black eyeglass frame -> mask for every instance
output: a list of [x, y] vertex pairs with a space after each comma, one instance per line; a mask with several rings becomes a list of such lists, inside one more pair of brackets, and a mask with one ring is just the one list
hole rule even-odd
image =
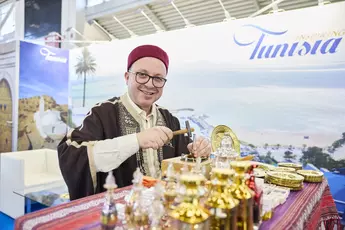
[[[128, 73], [136, 74], [135, 75], [135, 79], [137, 83], [145, 85], [143, 84], [145, 84], [151, 80], [152, 78], [152, 84], [155, 86], [153, 87], [159, 88], [163, 88], [165, 85], [167, 81], [167, 79], [162, 77], [155, 76], [151, 76], [145, 73], [141, 72], [136, 72], [128, 71]], [[145, 83], [141, 82], [139, 82], [137, 78], [138, 78], [138, 74], [140, 74], [148, 77], [148, 79]], [[159, 79], [164, 81], [164, 82], [163, 86], [159, 87], [156, 86], [154, 80], [155, 79]]]

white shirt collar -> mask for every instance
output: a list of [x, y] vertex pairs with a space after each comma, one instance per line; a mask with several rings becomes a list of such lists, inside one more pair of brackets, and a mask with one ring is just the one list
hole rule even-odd
[[134, 110], [137, 114], [146, 119], [152, 116], [153, 116], [155, 122], [157, 115], [157, 108], [155, 104], [152, 105], [151, 112], [149, 115], [146, 115], [146, 112], [140, 108], [134, 103], [130, 97], [128, 92], [126, 92], [125, 95], [125, 97], [128, 101], [130, 105]]

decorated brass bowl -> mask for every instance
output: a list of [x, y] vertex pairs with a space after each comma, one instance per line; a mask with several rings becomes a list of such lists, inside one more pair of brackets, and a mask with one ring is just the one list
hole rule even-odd
[[180, 183], [185, 185], [187, 186], [189, 185], [196, 186], [200, 185], [204, 180], [205, 182], [205, 178], [198, 174], [188, 173], [186, 174], [182, 174], [180, 177]]
[[216, 177], [219, 178], [228, 178], [234, 175], [234, 170], [226, 168], [213, 168], [212, 171], [212, 178]]
[[302, 165], [293, 163], [286, 162], [282, 162], [277, 164], [279, 165], [277, 166], [281, 167], [285, 167], [294, 168], [296, 170], [302, 170]]
[[270, 183], [281, 186], [287, 187], [293, 189], [298, 190], [303, 188], [303, 183], [304, 177], [300, 175], [293, 173], [288, 172], [272, 171], [268, 171], [267, 173], [266, 171], [266, 176], [265, 180], [269, 183]]
[[318, 183], [322, 182], [323, 178], [323, 173], [319, 171], [311, 170], [298, 170], [297, 173], [298, 174], [304, 177], [304, 181], [307, 182]]
[[232, 145], [235, 151], [240, 154], [240, 143], [235, 133], [228, 127], [224, 125], [217, 125], [213, 130], [211, 136], [212, 151], [215, 151], [220, 147], [224, 134], [228, 132], [232, 140]]
[[248, 161], [231, 161], [230, 164], [231, 168], [235, 170], [238, 173], [243, 174], [241, 173], [246, 173], [251, 165], [252, 164]]
[[295, 172], [296, 172], [295, 168], [285, 167], [276, 167], [271, 170], [273, 171], [288, 172], [294, 173]]
[[258, 166], [256, 167], [265, 171], [267, 171], [274, 170], [276, 167], [272, 165], [260, 162], [257, 162], [251, 161], [251, 164], [254, 164]]

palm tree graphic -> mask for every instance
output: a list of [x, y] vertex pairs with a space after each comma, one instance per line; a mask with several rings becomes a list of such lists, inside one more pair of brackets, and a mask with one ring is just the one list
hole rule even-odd
[[95, 59], [90, 52], [87, 47], [84, 47], [82, 53], [82, 55], [77, 58], [77, 64], [75, 65], [76, 71], [77, 76], [78, 74], [78, 78], [82, 77], [84, 78], [83, 91], [83, 102], [82, 107], [85, 107], [85, 99], [86, 83], [86, 79], [88, 75], [95, 73], [97, 64]]

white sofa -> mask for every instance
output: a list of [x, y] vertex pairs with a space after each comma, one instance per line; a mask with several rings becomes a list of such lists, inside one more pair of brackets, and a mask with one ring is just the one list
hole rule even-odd
[[1, 164], [0, 171], [1, 175], [0, 180], [0, 211], [13, 218], [15, 218], [24, 215], [25, 199], [23, 196], [16, 194], [16, 192], [23, 194], [28, 192], [32, 192], [44, 190], [49, 187], [60, 186], [64, 183], [60, 170], [58, 162], [58, 155], [56, 150], [46, 149], [40, 149], [38, 150], [24, 151], [4, 153], [0, 154], [1, 160], [0, 159]]

